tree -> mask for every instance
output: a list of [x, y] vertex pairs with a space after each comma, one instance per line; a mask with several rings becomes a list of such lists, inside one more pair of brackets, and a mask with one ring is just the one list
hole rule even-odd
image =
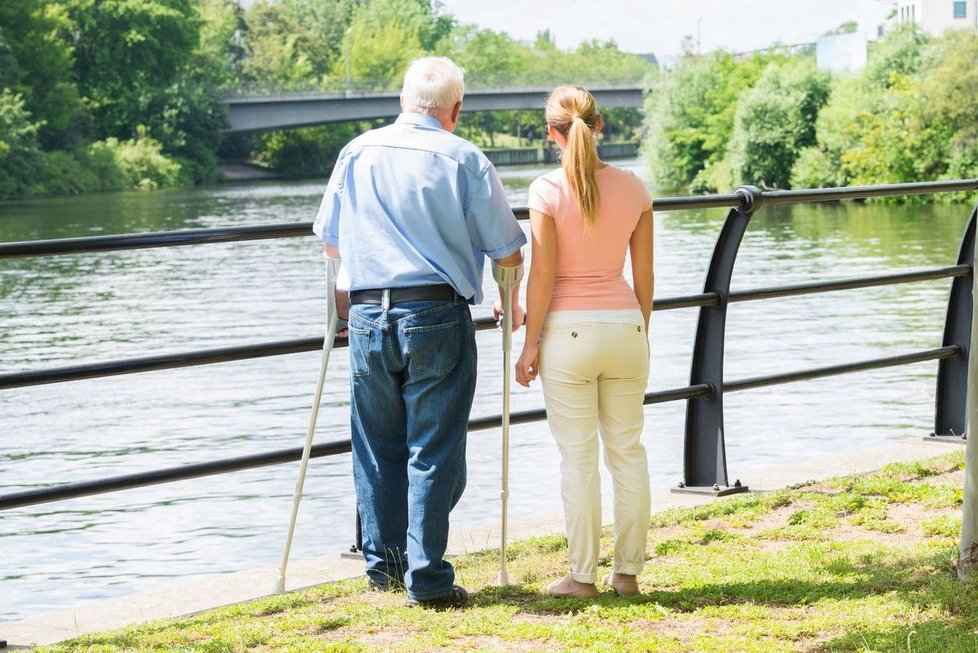
[[13, 88], [17, 83], [21, 74], [21, 70], [16, 58], [11, 47], [4, 37], [2, 27], [0, 27], [0, 88]]
[[0, 198], [8, 198], [29, 193], [41, 171], [42, 157], [37, 138], [38, 127], [32, 121], [22, 96], [13, 93], [8, 89], [3, 89], [0, 93]]
[[22, 97], [26, 109], [37, 123], [39, 142], [46, 147], [57, 147], [69, 144], [73, 141], [72, 126], [77, 116], [83, 109], [74, 79], [72, 46], [61, 37], [71, 24], [62, 6], [50, 0], [0, 2], [0, 74], [3, 78], [3, 87], [11, 88]]
[[863, 72], [863, 80], [878, 89], [889, 88], [894, 75], [912, 76], [922, 69], [929, 67], [927, 46], [928, 38], [914, 23], [903, 23], [887, 35], [887, 37], [873, 45], [870, 50], [866, 67]]
[[301, 43], [306, 52], [315, 76], [321, 81], [343, 57], [342, 45], [344, 37], [355, 16], [366, 4], [365, 0], [282, 0], [282, 4], [302, 32]]
[[680, 186], [692, 183], [700, 172], [723, 161], [733, 129], [738, 97], [750, 90], [770, 59], [757, 55], [746, 61], [736, 61], [730, 53], [718, 52], [703, 57], [662, 75], [652, 86], [646, 106], [646, 125], [649, 135], [645, 145], [657, 183], [667, 186]]
[[186, 67], [198, 43], [200, 18], [190, 0], [63, 0], [72, 24], [64, 35], [75, 51], [75, 70], [81, 91], [95, 119], [98, 136], [135, 137], [137, 125], [148, 123], [155, 97], [161, 88], [166, 88], [187, 72]]
[[358, 87], [378, 89], [396, 88], [410, 62], [424, 54], [418, 30], [407, 22], [392, 18], [368, 15], [357, 16], [347, 37], [350, 61], [350, 74]]
[[344, 42], [354, 17], [364, 4], [362, 0], [284, 0], [277, 2], [264, 0], [251, 6], [245, 16], [245, 55], [242, 64], [242, 72], [245, 80], [286, 89], [301, 88], [308, 89], [329, 86], [331, 76], [339, 69], [338, 79], [344, 79]]
[[307, 49], [303, 47], [302, 28], [282, 3], [260, 2], [252, 6], [246, 15], [247, 34], [246, 41], [247, 54], [242, 64], [242, 72], [246, 81], [285, 90], [308, 87], [314, 83], [314, 68]]
[[858, 31], [858, 23], [855, 21], [846, 21], [838, 26], [838, 27], [825, 33], [825, 35], [837, 35], [854, 33]]
[[206, 81], [221, 89], [230, 87], [239, 82], [244, 51], [243, 35], [245, 27], [243, 13], [232, 0], [198, 0], [196, 7], [200, 23], [198, 44], [192, 55], [190, 68], [193, 72], [192, 76]]
[[935, 67], [924, 76], [921, 85], [922, 96], [928, 99], [923, 103], [920, 123], [923, 128], [940, 132], [938, 137], [946, 146], [946, 151], [941, 154], [941, 159], [947, 166], [937, 172], [953, 178], [974, 177], [978, 168], [978, 123], [974, 120], [978, 112], [978, 35], [970, 29], [947, 32], [940, 44], [940, 58]]
[[535, 68], [533, 55], [529, 48], [516, 42], [505, 33], [487, 29], [465, 29], [458, 33], [458, 49], [454, 56], [456, 61], [466, 72], [467, 85], [476, 86], [497, 86], [518, 83], [532, 83], [533, 72]]
[[863, 82], [858, 78], [847, 76], [835, 78], [832, 83], [830, 97], [827, 103], [819, 113], [815, 123], [816, 143], [800, 151], [792, 170], [791, 187], [804, 188], [842, 186], [848, 185], [851, 179], [850, 172], [843, 163], [843, 156], [855, 143], [858, 136], [857, 115], [860, 111], [871, 110], [871, 103], [877, 100], [876, 94], [867, 99]]
[[755, 86], [741, 98], [736, 112], [735, 125], [730, 145], [730, 165], [735, 181], [771, 187], [790, 187], [792, 169], [800, 149], [815, 145], [815, 122], [819, 111], [828, 99], [829, 86], [827, 74], [816, 72], [813, 59], [806, 59], [769, 64]]

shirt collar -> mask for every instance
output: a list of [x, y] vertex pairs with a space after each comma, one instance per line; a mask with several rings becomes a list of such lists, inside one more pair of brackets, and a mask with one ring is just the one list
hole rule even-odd
[[421, 126], [425, 126], [443, 129], [442, 125], [438, 119], [430, 115], [417, 112], [402, 112], [397, 118], [395, 122], [398, 124], [405, 124]]

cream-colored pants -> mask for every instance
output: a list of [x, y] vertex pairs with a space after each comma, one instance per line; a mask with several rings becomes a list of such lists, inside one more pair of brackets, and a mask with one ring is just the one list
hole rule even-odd
[[649, 346], [640, 311], [612, 311], [611, 316], [625, 319], [612, 323], [587, 319], [608, 320], [609, 312], [564, 311], [548, 315], [540, 348], [540, 373], [550, 429], [561, 453], [561, 490], [569, 546], [570, 576], [579, 582], [594, 583], [597, 577], [601, 520], [601, 492], [598, 466], [599, 434], [603, 444], [605, 465], [612, 475], [614, 499], [614, 571], [624, 574], [639, 574], [643, 566], [650, 513], [650, 489], [647, 456], [640, 439], [644, 424], [643, 401], [649, 374]]

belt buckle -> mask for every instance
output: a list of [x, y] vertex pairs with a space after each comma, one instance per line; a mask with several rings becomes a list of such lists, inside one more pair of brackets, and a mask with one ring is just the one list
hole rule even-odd
[[391, 288], [385, 288], [381, 290], [381, 302], [382, 310], [387, 312], [390, 308], [391, 302]]

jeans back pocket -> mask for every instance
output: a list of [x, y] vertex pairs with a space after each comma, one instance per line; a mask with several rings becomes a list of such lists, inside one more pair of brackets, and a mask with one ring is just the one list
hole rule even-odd
[[451, 321], [437, 324], [408, 327], [403, 331], [410, 359], [410, 366], [420, 371], [439, 377], [444, 376], [451, 372], [458, 364], [460, 347], [459, 321], [456, 319]]

